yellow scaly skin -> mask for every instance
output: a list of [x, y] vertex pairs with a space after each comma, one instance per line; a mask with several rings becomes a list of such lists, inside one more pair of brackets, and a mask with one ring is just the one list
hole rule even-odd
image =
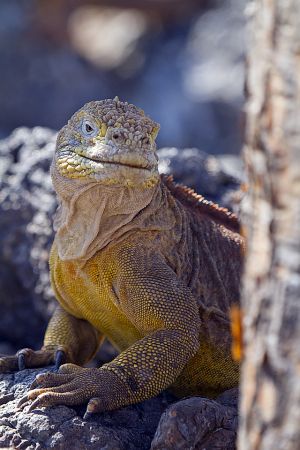
[[[87, 413], [109, 410], [145, 400], [169, 387], [179, 396], [199, 394], [213, 397], [238, 384], [239, 368], [230, 355], [231, 336], [228, 316], [230, 306], [238, 301], [240, 275], [242, 260], [242, 244], [233, 215], [201, 199], [195, 199], [192, 194], [158, 177], [155, 142], [158, 126], [139, 109], [115, 99], [89, 103], [76, 113], [59, 134], [55, 162], [60, 174], [67, 178], [84, 178], [105, 185], [137, 186], [141, 189], [150, 189], [164, 197], [164, 211], [156, 210], [154, 216], [169, 215], [175, 224], [167, 230], [131, 231], [122, 240], [105, 246], [83, 264], [81, 260], [62, 261], [54, 241], [50, 257], [51, 282], [59, 305], [49, 323], [42, 349], [36, 352], [26, 349], [21, 352], [28, 368], [54, 362], [58, 350], [64, 351], [68, 363], [61, 366], [58, 372], [39, 375], [33, 388], [19, 404], [23, 406], [30, 404], [30, 410], [36, 407], [63, 404], [73, 405], [88, 402]], [[80, 368], [91, 359], [101, 344], [104, 335], [121, 351], [113, 361], [98, 368]], [[17, 369], [17, 356], [0, 359], [0, 371]]]

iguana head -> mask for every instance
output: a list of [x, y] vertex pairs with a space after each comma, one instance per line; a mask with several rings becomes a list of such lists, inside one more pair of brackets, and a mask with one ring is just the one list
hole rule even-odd
[[159, 125], [146, 116], [140, 108], [126, 102], [122, 102], [117, 98], [98, 101], [88, 103], [75, 113], [59, 133], [58, 136], [54, 162], [59, 173], [65, 178], [90, 180], [108, 186], [121, 186], [134, 187], [142, 184], [145, 188], [154, 186], [158, 181], [157, 157], [155, 139], [159, 129]]

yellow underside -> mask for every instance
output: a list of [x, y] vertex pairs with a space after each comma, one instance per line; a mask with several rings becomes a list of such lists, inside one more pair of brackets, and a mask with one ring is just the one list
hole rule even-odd
[[[120, 300], [116, 294], [115, 288], [118, 278], [118, 265], [114, 247], [110, 247], [91, 258], [82, 269], [74, 262], [61, 261], [58, 257], [54, 246], [50, 258], [52, 282], [58, 301], [65, 310], [75, 317], [86, 320], [110, 340], [117, 349], [122, 352], [141, 339], [155, 328], [155, 319], [147, 317], [147, 304], [145, 299], [145, 321], [138, 327], [134, 325], [134, 318], [120, 309]], [[238, 385], [239, 371], [238, 364], [233, 361], [230, 355], [224, 354], [209, 342], [206, 337], [199, 334], [200, 347], [196, 355], [190, 359], [171, 387], [174, 394], [181, 397], [195, 394], [213, 397], [225, 390]], [[160, 359], [160, 348], [152, 348], [152, 355], [157, 355]], [[176, 359], [177, 348], [175, 344], [171, 351]], [[139, 358], [134, 362], [139, 364]], [[158, 322], [157, 328], [161, 327]]]

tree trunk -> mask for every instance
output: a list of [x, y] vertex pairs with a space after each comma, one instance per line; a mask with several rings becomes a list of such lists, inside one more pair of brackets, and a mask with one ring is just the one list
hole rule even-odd
[[249, 37], [247, 123], [244, 157], [249, 176], [249, 193], [244, 206], [244, 228], [248, 243], [244, 279], [243, 300], [245, 357], [242, 368], [241, 399], [240, 411], [241, 417], [238, 444], [240, 450], [300, 450], [300, 444], [300, 0], [257, 0], [251, 4]]

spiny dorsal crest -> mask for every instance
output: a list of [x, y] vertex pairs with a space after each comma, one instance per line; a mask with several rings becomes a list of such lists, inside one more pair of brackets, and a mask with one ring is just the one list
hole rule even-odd
[[207, 200], [201, 195], [197, 194], [194, 190], [185, 186], [174, 182], [173, 176], [162, 175], [162, 180], [163, 182], [177, 199], [187, 206], [200, 213], [204, 214], [228, 227], [235, 232], [240, 232], [240, 224], [237, 216], [226, 208], [222, 207], [215, 203], [211, 201]]

